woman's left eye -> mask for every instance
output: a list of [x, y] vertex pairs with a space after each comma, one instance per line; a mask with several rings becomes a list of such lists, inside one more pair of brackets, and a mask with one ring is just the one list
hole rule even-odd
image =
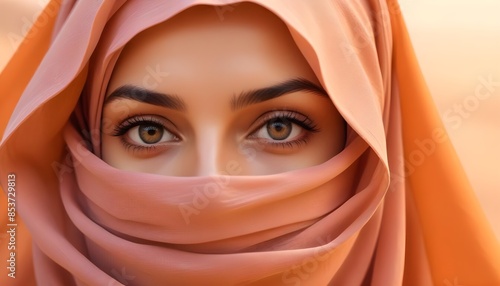
[[288, 147], [292, 147], [299, 143], [305, 143], [311, 133], [314, 133], [319, 131], [314, 122], [308, 117], [299, 113], [291, 111], [280, 112], [272, 112], [264, 115], [258, 122], [260, 122], [259, 127], [253, 131], [249, 137], [251, 139], [256, 139], [265, 144], [270, 144], [271, 146]]
[[286, 118], [274, 118], [269, 120], [258, 130], [254, 134], [254, 138], [264, 139], [272, 141], [289, 141], [301, 135], [303, 128], [292, 122]]

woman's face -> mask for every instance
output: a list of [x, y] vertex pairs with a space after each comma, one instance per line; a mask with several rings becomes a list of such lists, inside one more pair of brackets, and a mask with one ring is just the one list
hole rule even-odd
[[226, 9], [207, 6], [198, 6], [189, 9], [164, 23], [142, 32], [127, 45], [121, 54], [112, 75], [103, 109], [102, 134], [102, 157], [110, 165], [120, 169], [174, 176], [202, 176], [219, 174], [234, 175], [261, 175], [278, 173], [320, 164], [334, 156], [344, 148], [346, 125], [295, 44], [286, 27], [277, 17], [263, 8], [250, 4], [240, 4]]

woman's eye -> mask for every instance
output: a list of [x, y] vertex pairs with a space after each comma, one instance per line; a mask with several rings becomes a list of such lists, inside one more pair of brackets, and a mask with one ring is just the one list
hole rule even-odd
[[301, 134], [303, 128], [299, 127], [297, 124], [293, 123], [288, 119], [284, 118], [275, 118], [267, 121], [267, 123], [262, 126], [255, 134], [254, 132], [256, 138], [265, 139], [273, 141], [284, 141], [287, 139], [292, 140]]
[[163, 127], [159, 125], [153, 124], [142, 124], [137, 126], [130, 128], [127, 134], [132, 143], [139, 145], [150, 145], [158, 143], [175, 141], [177, 137]]

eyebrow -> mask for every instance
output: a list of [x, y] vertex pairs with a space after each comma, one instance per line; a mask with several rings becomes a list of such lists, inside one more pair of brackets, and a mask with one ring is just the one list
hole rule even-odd
[[[310, 92], [317, 95], [328, 98], [327, 92], [320, 86], [308, 80], [301, 78], [295, 78], [267, 87], [243, 92], [239, 95], [232, 98], [230, 104], [232, 111], [238, 110], [250, 105], [259, 103], [273, 99], [293, 92], [302, 91]], [[184, 101], [176, 95], [161, 93], [131, 85], [125, 85], [116, 89], [105, 99], [104, 106], [116, 100], [123, 99], [130, 99], [136, 101], [168, 108], [179, 111], [186, 111], [186, 105]]]
[[310, 92], [323, 97], [329, 98], [327, 92], [320, 86], [308, 80], [301, 78], [294, 78], [272, 86], [254, 90], [249, 91], [241, 93], [238, 97], [234, 96], [231, 101], [231, 107], [232, 111], [243, 108], [249, 105], [263, 102], [269, 100], [291, 93], [299, 91], [303, 91]]
[[105, 100], [104, 105], [106, 105], [116, 100], [121, 99], [129, 99], [145, 103], [164, 107], [179, 111], [186, 111], [186, 104], [182, 99], [175, 95], [160, 93], [154, 91], [131, 85], [125, 85], [118, 88], [111, 93]]

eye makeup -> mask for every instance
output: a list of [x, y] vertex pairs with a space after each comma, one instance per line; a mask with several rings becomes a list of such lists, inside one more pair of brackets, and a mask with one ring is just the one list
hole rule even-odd
[[134, 153], [141, 152], [148, 152], [153, 153], [159, 151], [158, 149], [165, 149], [169, 144], [181, 141], [180, 137], [175, 132], [171, 131], [175, 125], [167, 119], [159, 115], [147, 114], [138, 114], [140, 115], [130, 116], [114, 127], [113, 132], [109, 135], [120, 137], [120, 140], [126, 150]]
[[[258, 127], [254, 127], [247, 138], [258, 142], [268, 148], [270, 151], [277, 148], [281, 151], [294, 149], [303, 145], [307, 144], [308, 140], [313, 133], [321, 132], [320, 130], [312, 119], [301, 113], [289, 110], [285, 110], [283, 111], [273, 111], [265, 113], [257, 119], [253, 125]], [[283, 129], [289, 129], [287, 133], [283, 133]], [[273, 136], [277, 134], [282, 136]]]
[[[276, 110], [266, 112], [258, 117], [249, 128], [250, 132], [247, 132], [246, 140], [250, 141], [254, 144], [258, 144], [262, 146], [260, 149], [270, 152], [279, 151], [292, 151], [301, 146], [306, 145], [311, 135], [320, 131], [315, 122], [307, 116], [301, 113], [290, 110], [285, 110], [277, 111]], [[173, 144], [178, 143], [182, 141], [181, 137], [182, 131], [176, 130], [175, 124], [163, 116], [152, 114], [136, 114], [128, 117], [114, 126], [113, 131], [110, 135], [119, 137], [123, 146], [127, 151], [137, 155], [144, 154], [152, 155], [167, 150]]]

